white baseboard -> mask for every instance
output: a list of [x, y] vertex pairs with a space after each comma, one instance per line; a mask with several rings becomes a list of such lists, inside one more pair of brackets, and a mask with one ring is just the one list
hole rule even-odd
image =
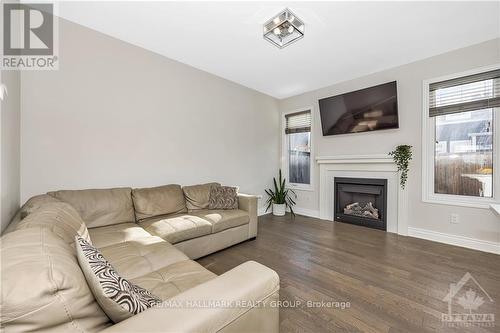
[[315, 218], [319, 218], [319, 211], [315, 210], [306, 209], [297, 207], [295, 208], [293, 208], [295, 213], [299, 215], [302, 215]]
[[271, 213], [272, 211], [271, 209], [266, 212], [266, 208], [264, 207], [259, 207], [258, 210], [258, 216], [261, 216], [266, 215]]
[[[307, 209], [299, 208], [294, 208], [294, 212], [299, 215], [301, 215], [315, 218], [319, 218], [319, 211]], [[269, 209], [266, 213], [266, 211], [265, 207], [259, 207], [258, 210], [258, 216], [261, 216], [266, 215], [272, 213], [272, 209]]]
[[500, 243], [482, 240], [480, 240], [462, 236], [454, 235], [418, 228], [408, 227], [408, 236], [429, 240], [433, 241], [477, 250], [496, 254], [500, 254]]

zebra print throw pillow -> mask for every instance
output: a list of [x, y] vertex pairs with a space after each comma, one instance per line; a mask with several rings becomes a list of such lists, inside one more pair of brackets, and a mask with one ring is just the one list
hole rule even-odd
[[238, 192], [238, 188], [234, 187], [226, 186], [212, 186], [210, 190], [209, 203], [209, 209], [218, 209], [227, 210], [238, 209], [238, 197], [237, 199]]
[[89, 243], [83, 237], [75, 236], [79, 264], [83, 271], [90, 288], [101, 307], [111, 320], [116, 323], [128, 318], [149, 308], [159, 305], [163, 301], [147, 290], [134, 284], [120, 276], [113, 267], [103, 256], [100, 251]]

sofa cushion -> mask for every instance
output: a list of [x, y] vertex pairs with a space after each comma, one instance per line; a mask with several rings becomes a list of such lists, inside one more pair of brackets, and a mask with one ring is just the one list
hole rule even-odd
[[88, 286], [84, 276], [78, 264], [77, 259], [69, 245], [46, 228], [29, 228], [12, 232], [2, 236], [0, 255], [2, 259], [1, 274], [1, 302], [0, 311], [2, 331], [9, 332], [44, 332], [48, 331], [63, 332], [98, 332], [110, 325], [109, 320], [94, 298]]
[[77, 236], [75, 238], [78, 259], [80, 266], [95, 297], [102, 308], [111, 320], [116, 323], [121, 321], [150, 308], [161, 304], [162, 300], [153, 294], [148, 290], [134, 284], [122, 277], [97, 249], [81, 237]]
[[188, 260], [187, 256], [176, 248], [171, 244], [156, 236], [148, 236], [100, 248], [101, 252], [105, 257], [117, 270], [124, 277], [128, 279], [132, 279], [143, 275], [180, 261]]
[[148, 188], [135, 189], [132, 191], [132, 195], [137, 222], [148, 218], [165, 215], [187, 212], [184, 196], [180, 185], [172, 184], [163, 186]]
[[238, 207], [237, 188], [228, 186], [219, 186], [217, 187], [212, 187], [210, 190], [210, 195], [208, 209], [222, 209], [224, 210], [237, 209]]
[[[90, 235], [95, 238], [94, 243], [100, 243], [107, 238], [121, 239], [122, 241], [99, 248], [102, 254], [124, 278], [150, 291], [164, 300], [196, 285], [204, 282], [216, 276], [198, 264], [189, 260], [187, 256], [168, 242], [159, 237], [150, 235], [144, 231], [148, 236], [138, 237], [137, 228], [144, 230], [140, 227], [129, 224], [117, 225], [90, 229]], [[125, 241], [123, 240], [127, 234], [129, 239]], [[118, 236], [112, 235], [119, 232]]]
[[11, 225], [10, 231], [22, 229], [43, 227], [48, 229], [62, 239], [68, 244], [73, 246], [74, 242], [74, 237], [78, 235], [91, 242], [88, 230], [84, 222], [74, 208], [70, 205], [60, 201], [55, 202], [48, 202], [44, 204], [38, 209], [31, 213], [25, 218]]
[[111, 189], [99, 189], [77, 190], [64, 190], [47, 193], [56, 198], [72, 205], [78, 212], [89, 228], [116, 224], [128, 222], [135, 222], [134, 209], [131, 196], [131, 188], [115, 188]]
[[133, 240], [151, 236], [152, 235], [135, 223], [123, 223], [119, 224], [89, 229], [90, 237], [94, 246], [100, 248]]
[[201, 210], [191, 213], [194, 215], [202, 218], [208, 221], [212, 224], [212, 233], [220, 232], [220, 231], [235, 227], [249, 223], [250, 218], [248, 212], [238, 209], [232, 210]]
[[140, 277], [138, 277], [130, 280], [132, 282], [150, 291], [164, 300], [168, 299], [182, 292], [212, 279], [217, 276], [203, 267], [199, 264], [191, 260], [185, 260], [170, 265]]
[[188, 210], [207, 209], [209, 204], [210, 189], [215, 186], [220, 186], [220, 183], [206, 183], [208, 184], [193, 185], [189, 186], [185, 186], [182, 188], [186, 202], [186, 206]]
[[167, 241], [173, 244], [186, 240], [210, 234], [212, 230], [212, 226], [210, 222], [200, 217], [189, 214], [176, 214], [165, 217], [160, 217], [148, 219], [140, 222], [139, 224], [150, 234], [158, 236]]

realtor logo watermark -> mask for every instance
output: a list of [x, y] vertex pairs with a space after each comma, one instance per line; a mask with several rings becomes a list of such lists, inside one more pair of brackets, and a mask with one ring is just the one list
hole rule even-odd
[[2, 48], [0, 68], [3, 70], [54, 70], [58, 69], [58, 33], [57, 17], [54, 12], [55, 7], [53, 3], [3, 3], [1, 8], [3, 21], [2, 28]]
[[449, 327], [495, 327], [495, 317], [494, 313], [486, 313], [480, 310], [481, 306], [485, 307], [486, 303], [495, 303], [485, 290], [471, 274], [467, 272], [458, 283], [451, 283], [448, 294], [442, 300], [448, 303], [448, 313], [442, 313], [442, 324]]

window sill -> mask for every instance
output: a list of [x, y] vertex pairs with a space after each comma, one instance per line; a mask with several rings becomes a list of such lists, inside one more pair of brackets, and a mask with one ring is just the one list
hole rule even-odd
[[463, 207], [483, 209], [490, 209], [491, 204], [499, 204], [499, 202], [493, 198], [474, 198], [455, 196], [439, 195], [441, 196], [432, 195], [427, 196], [422, 199], [423, 202], [433, 204], [437, 204]]

